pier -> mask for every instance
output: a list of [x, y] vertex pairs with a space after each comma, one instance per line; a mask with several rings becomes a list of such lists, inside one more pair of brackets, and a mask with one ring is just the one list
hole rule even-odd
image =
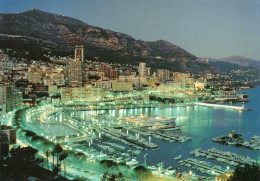
[[107, 128], [100, 128], [100, 132], [101, 131], [105, 133], [113, 136], [116, 137], [121, 138], [119, 139], [124, 140], [130, 143], [138, 146], [144, 149], [153, 149], [158, 148], [158, 145], [153, 144], [152, 146], [151, 143], [147, 142], [141, 142], [137, 139], [133, 137], [130, 137], [130, 135], [123, 134], [122, 132], [118, 132], [110, 128], [111, 129]]
[[233, 109], [239, 111], [251, 111], [251, 109], [247, 109], [242, 105], [241, 107], [237, 106], [224, 105], [218, 104], [211, 104], [207, 103], [195, 102], [197, 103], [193, 103], [196, 105], [210, 107], [222, 108], [225, 109], [223, 108], [229, 109]]
[[247, 161], [242, 158], [243, 157], [235, 158], [234, 158], [235, 156], [231, 154], [229, 155], [225, 155], [225, 153], [215, 153], [211, 151], [205, 151], [200, 149], [196, 151], [203, 153], [204, 153], [204, 154], [213, 156], [217, 158], [221, 158], [225, 160], [231, 161], [241, 164], [247, 164], [251, 165], [255, 164], [250, 160], [247, 160]]
[[211, 165], [211, 167], [200, 163], [194, 162], [193, 160], [187, 159], [188, 160], [183, 160], [183, 161], [192, 165], [198, 166], [198, 167], [213, 171], [220, 174], [224, 174], [225, 172], [221, 170], [214, 168], [213, 169]]

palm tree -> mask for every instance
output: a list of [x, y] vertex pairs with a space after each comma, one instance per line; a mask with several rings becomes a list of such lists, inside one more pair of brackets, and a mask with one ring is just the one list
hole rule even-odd
[[68, 153], [64, 152], [65, 153], [60, 154], [59, 159], [61, 163], [64, 159], [64, 175], [66, 172], [66, 165], [65, 160], [68, 156]]
[[48, 150], [44, 153], [46, 154], [47, 162], [47, 167], [49, 171], [49, 150]]
[[51, 153], [53, 157], [53, 170], [54, 168], [54, 158], [55, 154], [54, 150], [52, 151], [51, 152]]
[[63, 150], [60, 144], [57, 144], [54, 149], [55, 154], [56, 152], [56, 157], [57, 167], [59, 168], [60, 167], [59, 160], [59, 155]]

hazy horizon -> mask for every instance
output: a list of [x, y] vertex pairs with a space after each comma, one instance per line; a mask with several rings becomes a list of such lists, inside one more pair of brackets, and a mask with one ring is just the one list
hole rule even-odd
[[165, 0], [161, 1], [151, 0], [132, 1], [108, 0], [102, 0], [98, 1], [90, 0], [85, 1], [83, 0], [72, 1], [68, 0], [40, 1], [26, 0], [22, 1], [16, 0], [0, 0], [0, 13], [20, 13], [34, 8], [56, 14], [72, 17], [83, 21], [87, 24], [114, 31], [127, 34], [136, 39], [140, 39], [147, 41], [165, 40], [177, 45], [195, 55], [199, 57], [218, 58], [229, 57], [234, 55], [256, 60], [260, 60], [260, 46], [259, 42], [260, 38], [260, 2], [256, 0], [242, 1], [244, 0], [214, 0], [210, 1], [200, 0], [196, 1], [188, 0], [183, 1], [175, 0]]

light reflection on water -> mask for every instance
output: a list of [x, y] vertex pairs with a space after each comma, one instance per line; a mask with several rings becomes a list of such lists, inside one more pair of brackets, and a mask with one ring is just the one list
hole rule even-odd
[[[196, 106], [166, 108], [136, 108], [130, 109], [108, 110], [100, 110], [96, 113], [102, 113], [117, 117], [124, 117], [126, 116], [143, 114], [149, 116], [153, 116], [176, 117], [176, 123], [183, 126], [180, 132], [181, 135], [192, 137], [192, 141], [185, 143], [169, 143], [153, 138], [152, 137], [152, 142], [154, 142], [160, 146], [160, 150], [158, 151], [149, 150], [138, 156], [138, 160], [142, 163], [144, 159], [142, 154], [148, 153], [147, 160], [147, 164], [157, 164], [164, 161], [166, 166], [170, 166], [182, 168], [173, 158], [180, 154], [185, 158], [190, 157], [189, 152], [196, 148], [208, 149], [214, 147], [223, 151], [229, 151], [246, 156], [248, 155], [255, 159], [259, 159], [260, 155], [260, 151], [252, 150], [247, 148], [241, 147], [222, 145], [211, 141], [212, 138], [226, 135], [232, 130], [243, 135], [243, 137], [247, 140], [255, 135], [260, 135], [260, 86], [255, 89], [246, 90], [251, 101], [245, 104], [245, 107], [253, 109], [255, 111], [248, 111], [244, 112], [227, 109], [212, 108]], [[207, 160], [219, 165], [226, 166], [225, 164], [211, 160]], [[241, 103], [237, 103], [236, 105], [241, 105]], [[204, 158], [198, 158], [202, 160]]]

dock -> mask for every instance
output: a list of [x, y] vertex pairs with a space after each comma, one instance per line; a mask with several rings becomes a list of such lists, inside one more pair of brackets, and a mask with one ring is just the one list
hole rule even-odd
[[211, 152], [209, 151], [205, 151], [200, 149], [196, 151], [203, 153], [204, 153], [204, 154], [213, 156], [217, 158], [221, 158], [225, 160], [231, 161], [241, 164], [247, 164], [251, 165], [255, 164], [251, 162], [253, 161], [247, 160], [249, 161], [245, 161], [239, 158], [240, 159], [236, 158], [233, 158], [235, 157], [231, 155], [227, 155], [218, 153]]
[[239, 107], [239, 106], [221, 105], [223, 104], [211, 104], [207, 103], [195, 102], [197, 103], [193, 103], [196, 105], [209, 107], [213, 107], [227, 109], [233, 109], [239, 111], [253, 111], [250, 109], [246, 109], [243, 105]]
[[147, 142], [148, 143], [144, 142], [139, 142], [138, 139], [136, 139], [130, 138], [130, 135], [126, 135], [121, 132], [118, 132], [110, 128], [111, 129], [107, 128], [100, 128], [100, 132], [101, 131], [105, 133], [113, 136], [116, 137], [121, 138], [119, 139], [124, 140], [132, 144], [136, 145], [145, 149], [147, 148], [149, 149], [153, 149], [158, 148], [158, 145], [152, 144], [154, 145], [151, 145]]
[[213, 171], [216, 173], [222, 174], [226, 173], [224, 171], [214, 168], [211, 167], [200, 163], [194, 162], [194, 161], [190, 159], [185, 159], [187, 160], [183, 160], [183, 161], [192, 165], [194, 165], [198, 167]]

